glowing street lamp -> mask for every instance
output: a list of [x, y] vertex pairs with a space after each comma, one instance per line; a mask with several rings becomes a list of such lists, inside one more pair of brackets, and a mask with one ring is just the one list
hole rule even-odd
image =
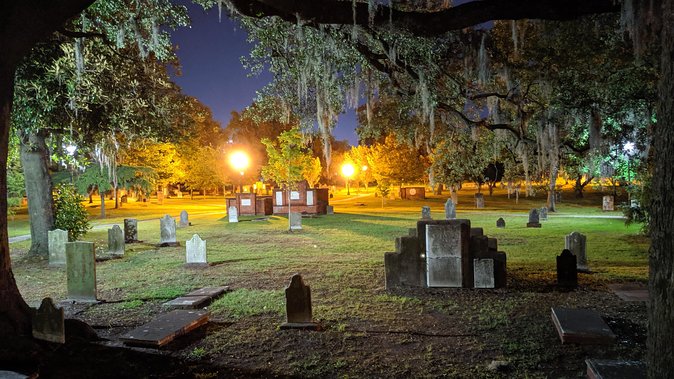
[[346, 180], [347, 194], [348, 195], [350, 195], [349, 180], [354, 173], [355, 169], [353, 165], [349, 163], [345, 163], [342, 167], [341, 169], [342, 173]]
[[[235, 151], [230, 155], [229, 160], [230, 164], [235, 170], [240, 172], [240, 173], [243, 178], [244, 171], [249, 165], [249, 157], [245, 152], [241, 151]], [[240, 188], [242, 186], [242, 181], [241, 179], [240, 184]], [[242, 188], [241, 188], [241, 192], [243, 192]]]

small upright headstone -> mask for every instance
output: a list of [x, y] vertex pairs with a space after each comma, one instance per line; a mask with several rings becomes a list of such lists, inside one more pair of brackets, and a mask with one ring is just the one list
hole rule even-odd
[[480, 209], [484, 208], [484, 197], [482, 193], [476, 193], [475, 196], [476, 208]]
[[557, 268], [557, 284], [562, 287], [571, 288], [577, 287], [577, 279], [576, 256], [573, 255], [570, 250], [564, 249], [561, 254], [561, 255], [556, 258]]
[[562, 195], [561, 191], [555, 191], [554, 194], [555, 198], [555, 202], [557, 203], [561, 203], [562, 201]]
[[179, 246], [176, 237], [176, 226], [175, 219], [169, 215], [166, 215], [160, 219], [160, 247], [175, 246]]
[[231, 223], [238, 223], [238, 212], [236, 207], [234, 206], [230, 206], [228, 209], [228, 221]]
[[330, 205], [327, 205], [326, 208], [326, 213], [329, 215], [333, 215], [334, 213], [334, 206]]
[[190, 225], [187, 211], [186, 210], [182, 210], [180, 214], [179, 225], [181, 227], [186, 227]]
[[49, 266], [66, 266], [66, 251], [65, 253], [66, 242], [68, 242], [68, 235], [67, 231], [56, 229], [48, 232], [48, 239], [49, 261]]
[[157, 194], [157, 200], [159, 205], [162, 205], [164, 200], [164, 193], [162, 191], [158, 191]]
[[421, 219], [424, 220], [432, 220], [431, 214], [431, 210], [429, 206], [422, 206], [421, 215]]
[[285, 324], [281, 325], [281, 329], [307, 329], [316, 330], [320, 329], [320, 325], [312, 321], [312, 308], [310, 287], [304, 284], [303, 280], [300, 274], [296, 274], [292, 276], [289, 286], [285, 289], [286, 303], [286, 309], [287, 319]]
[[302, 228], [302, 217], [301, 213], [297, 212], [291, 212], [289, 213], [290, 225], [290, 230], [301, 230]]
[[614, 211], [614, 197], [609, 195], [605, 196], [603, 196], [603, 198], [602, 207], [603, 211]]
[[186, 242], [186, 265], [207, 265], [206, 241], [201, 239], [198, 234], [194, 234], [192, 238]]
[[66, 251], [67, 293], [68, 299], [80, 302], [97, 302], [95, 256], [95, 250], [94, 243], [90, 242], [68, 242], [66, 245]]
[[496, 227], [499, 228], [505, 228], [506, 226], [505, 220], [503, 218], [499, 218], [496, 222]]
[[56, 308], [51, 298], [48, 297], [43, 299], [39, 308], [33, 315], [32, 324], [32, 334], [34, 338], [51, 342], [60, 343], [65, 343], [64, 313], [63, 308]]
[[540, 215], [540, 220], [546, 221], [548, 218], [548, 209], [545, 205], [544, 207], [541, 207], [540, 210], [539, 217]]
[[529, 213], [529, 220], [526, 226], [529, 227], [533, 227], [540, 228], [541, 226], [539, 219], [539, 213], [538, 209], [532, 209]]
[[128, 203], [128, 195], [125, 194], [120, 197], [120, 202], [123, 203]]
[[448, 198], [444, 206], [445, 210], [445, 219], [449, 220], [452, 219], [456, 219], [456, 207], [454, 203], [451, 198]]
[[108, 229], [108, 253], [115, 255], [123, 256], [125, 252], [125, 248], [124, 235], [122, 229], [118, 225], [114, 225], [111, 229]]
[[570, 250], [572, 254], [576, 256], [577, 262], [577, 270], [580, 272], [588, 272], [589, 270], [587, 265], [586, 248], [586, 236], [578, 232], [573, 232], [565, 237], [565, 249]]
[[138, 234], [137, 219], [124, 219], [124, 231], [125, 243], [133, 243], [142, 242], [138, 240]]

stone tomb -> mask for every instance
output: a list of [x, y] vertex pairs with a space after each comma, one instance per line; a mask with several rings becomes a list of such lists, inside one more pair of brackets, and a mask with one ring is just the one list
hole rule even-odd
[[191, 292], [185, 295], [172, 300], [163, 304], [163, 306], [176, 309], [195, 309], [205, 307], [214, 299], [229, 291], [230, 290], [228, 286], [222, 286], [218, 287], [205, 287]]
[[129, 244], [130, 243], [138, 243], [143, 241], [138, 240], [138, 232], [137, 219], [124, 219], [124, 233], [125, 243]]
[[194, 234], [192, 238], [186, 242], [186, 266], [208, 266], [207, 258], [206, 245], [206, 241], [201, 239], [198, 234]]
[[48, 232], [48, 240], [49, 262], [49, 266], [61, 266], [61, 267], [66, 265], [66, 244], [68, 241], [68, 233], [64, 230], [56, 229]]
[[603, 360], [605, 359], [587, 359], [586, 362], [587, 368], [586, 372], [588, 379], [628, 379], [647, 378], [647, 367], [645, 363], [641, 361]]
[[300, 274], [294, 274], [289, 285], [285, 290], [286, 302], [286, 323], [281, 325], [281, 329], [297, 329], [320, 330], [320, 324], [313, 322], [312, 315], [311, 292], [309, 286], [305, 285]]
[[34, 338], [51, 342], [60, 343], [65, 343], [65, 337], [64, 314], [63, 308], [56, 308], [51, 298], [48, 297], [43, 299], [39, 308], [34, 312], [32, 320], [32, 334]]
[[191, 225], [189, 221], [188, 214], [188, 212], [184, 210], [182, 212], [181, 210], [179, 221], [179, 227], [186, 227]]
[[451, 198], [448, 198], [444, 205], [445, 215], [445, 219], [449, 220], [456, 219], [456, 207], [454, 203]]
[[234, 206], [230, 206], [228, 209], [228, 222], [231, 223], [238, 223], [238, 212], [236, 207]]
[[302, 228], [302, 214], [298, 212], [290, 212], [289, 216], [290, 230], [301, 230]]
[[564, 249], [561, 254], [562, 255], [556, 257], [557, 269], [557, 283], [559, 287], [573, 288], [577, 287], [577, 263], [576, 256], [573, 255], [570, 250]]
[[122, 229], [118, 225], [114, 225], [111, 229], [108, 229], [108, 253], [117, 256], [123, 256], [125, 252], [125, 242], [124, 235]]
[[431, 210], [429, 206], [422, 206], [421, 213], [421, 220], [432, 220], [431, 214]]
[[590, 272], [587, 265], [586, 248], [586, 236], [578, 232], [573, 232], [566, 236], [565, 237], [565, 249], [570, 250], [572, 254], [576, 256], [577, 262], [577, 272]]
[[67, 298], [72, 301], [84, 303], [96, 303], [97, 301], [95, 254], [94, 242], [67, 242], [66, 247]]
[[484, 208], [485, 204], [484, 201], [484, 197], [482, 193], [477, 193], [474, 195], [475, 199], [476, 208], [480, 209]]
[[395, 239], [396, 253], [386, 253], [384, 257], [385, 263], [385, 274], [386, 288], [389, 289], [400, 287], [426, 287], [425, 257], [420, 253], [419, 240], [416, 234], [416, 229], [411, 229], [410, 236], [403, 236]]
[[499, 228], [505, 228], [506, 226], [505, 220], [503, 218], [499, 218], [496, 222], [496, 227]]
[[537, 209], [532, 209], [529, 213], [529, 219], [527, 224], [525, 225], [529, 228], [531, 227], [540, 228], [541, 226], [539, 218], [539, 210]]
[[545, 221], [547, 221], [548, 217], [548, 208], [544, 206], [545, 207], [541, 207], [539, 211], [539, 216], [540, 220]]
[[608, 196], [603, 196], [602, 203], [602, 210], [605, 211], [614, 211], [614, 197], [610, 195], [606, 195]]
[[192, 331], [207, 323], [209, 319], [209, 312], [204, 310], [175, 310], [166, 314], [161, 314], [152, 321], [128, 332], [119, 338], [125, 344], [130, 345], [152, 347], [158, 348], [167, 344], [180, 336], [187, 334]]
[[426, 259], [426, 263], [427, 283], [428, 287], [469, 287], [472, 280], [470, 265], [469, 254], [470, 224], [458, 223], [439, 225], [426, 225], [426, 247], [425, 251]]
[[171, 247], [180, 246], [176, 238], [176, 223], [174, 218], [169, 215], [166, 215], [160, 219], [160, 242], [159, 247]]
[[611, 344], [615, 342], [615, 335], [604, 321], [598, 312], [588, 309], [575, 309], [558, 307], [558, 308], [553, 307], [551, 310], [551, 315], [553, 323], [563, 344], [569, 343], [594, 345], [603, 344]]
[[329, 203], [329, 188], [310, 188], [306, 180], [302, 180], [297, 184], [297, 188], [289, 191], [286, 189], [275, 189], [273, 192], [273, 214], [288, 214], [288, 204], [290, 203], [292, 210], [300, 212], [304, 214], [326, 214], [326, 208]]

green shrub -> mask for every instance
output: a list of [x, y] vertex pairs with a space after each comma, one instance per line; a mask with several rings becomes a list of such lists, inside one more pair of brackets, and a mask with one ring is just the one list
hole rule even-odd
[[54, 194], [55, 222], [55, 227], [67, 231], [69, 241], [75, 241], [80, 237], [87, 233], [90, 228], [87, 211], [82, 203], [83, 197], [77, 192], [72, 184], [61, 184], [55, 187]]

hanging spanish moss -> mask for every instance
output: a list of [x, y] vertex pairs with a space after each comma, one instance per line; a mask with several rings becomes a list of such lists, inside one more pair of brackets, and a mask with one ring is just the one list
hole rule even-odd
[[518, 32], [517, 23], [515, 20], [511, 20], [511, 32], [513, 44], [513, 51], [516, 58], [519, 55], [518, 50]]
[[483, 34], [477, 58], [478, 62], [478, 82], [481, 84], [486, 84], [488, 80], [489, 76], [488, 67], [488, 58], [486, 49], [485, 44], [486, 38], [486, 34]]
[[83, 47], [83, 43], [82, 38], [76, 38], [74, 44], [74, 48], [75, 64], [77, 79], [79, 81], [84, 71], [84, 65], [83, 50], [82, 52]]
[[120, 25], [118, 31], [117, 29], [116, 38], [116, 48], [120, 49], [124, 47], [125, 45], [124, 41], [125, 35], [125, 30], [123, 25]]
[[138, 21], [134, 19], [131, 23], [138, 48], [140, 55], [143, 59], [147, 57], [148, 53], [145, 48], [143, 44], [143, 39], [138, 26], [137, 22]]
[[352, 9], [353, 25], [351, 37], [353, 42], [356, 42], [358, 37], [357, 30], [357, 0], [352, 0]]

